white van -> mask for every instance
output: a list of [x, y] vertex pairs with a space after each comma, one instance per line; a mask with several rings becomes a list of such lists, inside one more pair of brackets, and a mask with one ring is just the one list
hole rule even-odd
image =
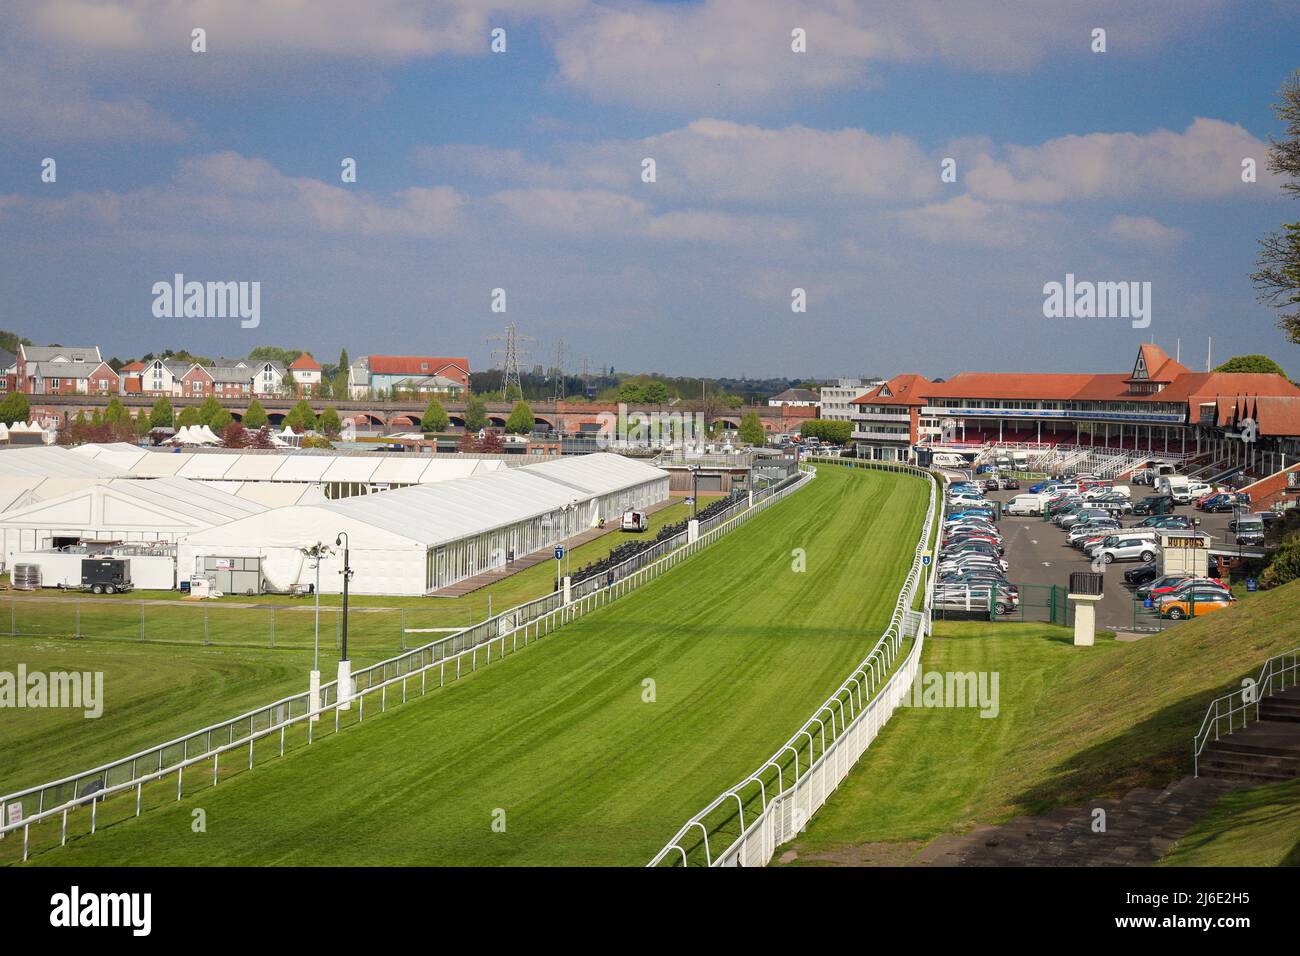
[[932, 460], [933, 466], [958, 469], [967, 467], [969, 463], [965, 458], [959, 455], [946, 453], [935, 453]]
[[1166, 494], [1172, 496], [1176, 504], [1188, 504], [1192, 499], [1192, 494], [1190, 489], [1189, 480], [1184, 476], [1171, 474], [1157, 477], [1154, 483], [1154, 490], [1159, 494]]
[[1028, 493], [1015, 495], [1003, 509], [1005, 514], [1012, 515], [1041, 515], [1045, 504], [1050, 496], [1041, 494]]

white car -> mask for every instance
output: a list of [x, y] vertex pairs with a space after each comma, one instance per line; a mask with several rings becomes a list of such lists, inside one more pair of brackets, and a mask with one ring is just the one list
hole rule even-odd
[[1154, 560], [1157, 548], [1151, 540], [1144, 537], [1134, 537], [1120, 534], [1114, 544], [1102, 547], [1095, 552], [1095, 556], [1106, 564], [1110, 564], [1116, 561], [1130, 561], [1134, 560], [1146, 563]]

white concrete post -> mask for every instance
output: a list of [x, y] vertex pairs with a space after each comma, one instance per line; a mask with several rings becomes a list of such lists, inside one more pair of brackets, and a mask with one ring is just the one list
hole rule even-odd
[[699, 536], [699, 523], [697, 519], [691, 519], [688, 523], [688, 544], [696, 541]]
[[[309, 675], [309, 704], [311, 711], [315, 712], [320, 708], [320, 670], [312, 670]], [[319, 720], [319, 714], [314, 713], [310, 720], [314, 722]]]
[[350, 660], [340, 660], [338, 664], [337, 677], [337, 698], [341, 710], [349, 710], [351, 700], [353, 696], [353, 686], [350, 671]]
[[565, 605], [571, 603], [571, 577], [566, 575], [563, 579], [563, 601]]

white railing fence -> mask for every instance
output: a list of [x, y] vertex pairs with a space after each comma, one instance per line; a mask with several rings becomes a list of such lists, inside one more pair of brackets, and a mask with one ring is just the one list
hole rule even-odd
[[[342, 726], [340, 713], [355, 713], [358, 724], [363, 719], [366, 698], [378, 692], [381, 711], [386, 710], [388, 689], [400, 690], [403, 703], [413, 681], [418, 678], [421, 696], [436, 677], [439, 688], [554, 632], [561, 627], [640, 588], [815, 479], [816, 471], [812, 467], [781, 484], [755, 493], [752, 508], [746, 498], [713, 519], [692, 543], [685, 533], [673, 537], [676, 547], [646, 565], [639, 554], [615, 568], [615, 582], [606, 585], [606, 575], [587, 579], [585, 594], [570, 590], [571, 603], [564, 604], [562, 591], [521, 605], [457, 633], [353, 673], [355, 710], [339, 705], [336, 680], [321, 685], [319, 709], [311, 710], [309, 693], [296, 694], [244, 714], [90, 770], [0, 796], [0, 840], [13, 831], [23, 830], [25, 860], [30, 826], [61, 816], [63, 821], [61, 843], [66, 841], [68, 812], [88, 805], [91, 810], [90, 833], [95, 830], [99, 804], [109, 796], [135, 791], [138, 816], [144, 784], [177, 775], [177, 800], [182, 796], [184, 769], [211, 760], [215, 785], [223, 754], [247, 750], [250, 770], [253, 764], [255, 743], [278, 734], [283, 755], [286, 728], [307, 722], [307, 744], [313, 740], [312, 718], [333, 712], [335, 732]], [[21, 809], [10, 819], [12, 805]]]
[[1193, 738], [1194, 775], [1199, 776], [1199, 757], [1208, 744], [1232, 733], [1246, 728], [1250, 723], [1253, 709], [1254, 721], [1259, 722], [1262, 699], [1300, 685], [1300, 646], [1270, 658], [1264, 663], [1255, 682], [1214, 699], [1208, 706], [1202, 725]]
[[[770, 861], [777, 847], [800, 832], [865, 752], [909, 690], [919, 669], [924, 639], [929, 630], [933, 575], [925, 576], [923, 562], [942, 497], [934, 473], [905, 464], [852, 459], [810, 459], [818, 464], [836, 464], [905, 472], [929, 481], [929, 502], [911, 563], [887, 627], [863, 661], [790, 739], [755, 772], [722, 793], [685, 823], [647, 865], [763, 866]], [[897, 668], [893, 666], [906, 637], [914, 640], [908, 654]], [[913, 610], [920, 589], [925, 589], [921, 610]]]

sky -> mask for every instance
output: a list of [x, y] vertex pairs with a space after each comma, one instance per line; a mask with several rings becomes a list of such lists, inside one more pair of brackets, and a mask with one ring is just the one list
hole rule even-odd
[[[550, 365], [562, 340], [570, 373], [589, 366], [680, 375], [821, 377], [981, 371], [1127, 371], [1139, 343], [1153, 340], [1196, 370], [1235, 354], [1265, 352], [1300, 378], [1300, 349], [1288, 343], [1250, 283], [1259, 238], [1300, 214], [1266, 166], [1268, 138], [1282, 133], [1270, 104], [1300, 62], [1300, 4], [1292, 0], [909, 0], [698, 0], [691, 2], [560, 0], [46, 0], [0, 5], [0, 325], [40, 343], [92, 344], [123, 358], [169, 348], [238, 356], [261, 344], [305, 349], [327, 363], [340, 353], [466, 355], [475, 370], [494, 363], [492, 336], [514, 322], [532, 363]], [[190, 282], [260, 282], [260, 324], [246, 329], [234, 317], [158, 317], [153, 286], [180, 273]], [[1150, 325], [1136, 329], [1129, 317], [1045, 317], [1044, 286], [1075, 281], [1150, 283]], [[343, 182], [343, 160], [355, 160], [356, 182]]]

